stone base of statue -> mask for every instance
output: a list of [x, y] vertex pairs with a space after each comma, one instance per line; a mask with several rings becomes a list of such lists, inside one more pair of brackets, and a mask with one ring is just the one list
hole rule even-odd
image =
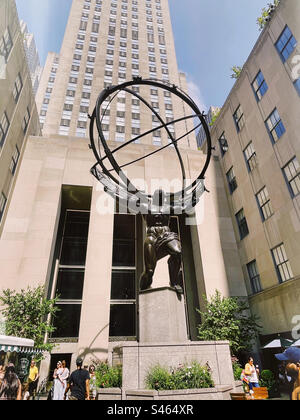
[[213, 380], [216, 386], [228, 386], [231, 390], [235, 387], [229, 346], [229, 342], [212, 342], [188, 341], [184, 296], [172, 287], [160, 287], [156, 289], [149, 289], [139, 293], [139, 321], [140, 329], [138, 342], [130, 342], [124, 343], [115, 350], [123, 366], [123, 384], [122, 388], [124, 400], [127, 391], [146, 390], [146, 378], [150, 368], [158, 364], [171, 369], [183, 364], [188, 364], [197, 361], [204, 366], [208, 364], [211, 369]]
[[180, 293], [171, 287], [163, 287], [155, 289], [148, 289], [139, 293], [139, 323], [140, 327], [139, 334], [139, 340], [141, 343], [176, 342], [187, 342], [188, 338], [187, 333], [187, 329], [184, 298], [182, 293]]

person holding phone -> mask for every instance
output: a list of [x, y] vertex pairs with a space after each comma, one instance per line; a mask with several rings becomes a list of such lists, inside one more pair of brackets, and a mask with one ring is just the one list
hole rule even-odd
[[245, 373], [249, 381], [249, 386], [250, 392], [252, 391], [253, 393], [253, 388], [258, 387], [260, 386], [258, 376], [259, 378], [259, 372], [258, 365], [256, 366], [254, 365], [254, 361], [252, 357], [248, 357], [248, 362], [245, 367]]

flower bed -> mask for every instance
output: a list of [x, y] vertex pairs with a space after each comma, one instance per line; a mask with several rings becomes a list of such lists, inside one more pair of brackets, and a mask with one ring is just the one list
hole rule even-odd
[[169, 369], [163, 366], [157, 365], [150, 369], [146, 377], [146, 386], [151, 390], [179, 390], [192, 389], [213, 388], [214, 386], [209, 366], [202, 366], [196, 361], [188, 365], [180, 365], [176, 368]]

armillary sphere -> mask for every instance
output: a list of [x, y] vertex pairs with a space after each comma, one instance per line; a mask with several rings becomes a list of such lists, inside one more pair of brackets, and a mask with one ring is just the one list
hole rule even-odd
[[[201, 196], [206, 190], [204, 184], [205, 174], [210, 163], [212, 150], [210, 131], [203, 112], [202, 114], [193, 99], [179, 88], [164, 81], [136, 77], [132, 80], [119, 85], [105, 88], [98, 97], [95, 108], [90, 118], [90, 145], [97, 161], [91, 170], [92, 174], [102, 183], [106, 192], [116, 199], [127, 201], [128, 210], [136, 214], [157, 213], [157, 203], [153, 202], [153, 196], [137, 189], [127, 177], [123, 169], [167, 148], [173, 146], [178, 156], [182, 174], [182, 189], [176, 193], [164, 192], [164, 203], [160, 203], [160, 212], [171, 214], [188, 213], [196, 206]], [[103, 132], [103, 115], [105, 115], [104, 102], [107, 109], [112, 101], [121, 91], [131, 95], [145, 105], [161, 124], [123, 143], [114, 149], [110, 149], [108, 142]], [[186, 173], [181, 154], [177, 143], [201, 126], [204, 128], [207, 140], [207, 151], [206, 160], [197, 177], [190, 185], [186, 186]], [[149, 86], [150, 88], [161, 89], [177, 96], [189, 106], [193, 113], [169, 122], [164, 121], [155, 108], [144, 99], [134, 87]], [[170, 139], [169, 143], [139, 158], [120, 166], [115, 157], [116, 152], [159, 129], [165, 129]], [[189, 119], [196, 121], [192, 130], [186, 132], [182, 137], [175, 138], [169, 126]], [[96, 140], [94, 134], [95, 123], [99, 137]], [[111, 167], [107, 168], [108, 161]]]

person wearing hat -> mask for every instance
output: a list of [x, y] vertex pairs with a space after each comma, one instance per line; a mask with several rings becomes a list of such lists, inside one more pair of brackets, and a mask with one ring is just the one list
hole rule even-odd
[[295, 379], [293, 392], [292, 393], [291, 400], [300, 400], [300, 349], [296, 347], [289, 347], [282, 353], [274, 355], [278, 360], [287, 362], [286, 369], [287, 375], [288, 375]]
[[73, 371], [69, 379], [65, 392], [65, 399], [70, 388], [71, 390], [71, 394], [68, 400], [90, 400], [89, 396], [90, 392], [89, 386], [90, 376], [88, 371], [82, 368], [83, 363], [83, 359], [79, 357], [76, 361], [77, 370]]

